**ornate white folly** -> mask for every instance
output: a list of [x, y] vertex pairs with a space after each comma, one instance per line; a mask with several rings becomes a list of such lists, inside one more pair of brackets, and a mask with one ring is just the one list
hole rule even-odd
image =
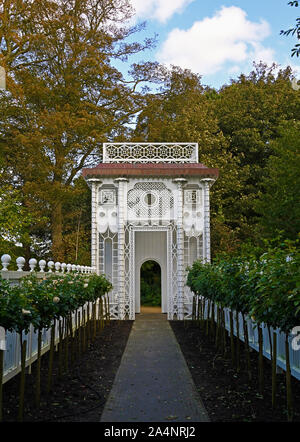
[[218, 170], [204, 166], [198, 162], [198, 145], [194, 143], [105, 143], [103, 149], [103, 162], [96, 167], [83, 170], [83, 174], [92, 191], [92, 266], [96, 268], [97, 272], [106, 274], [113, 284], [113, 290], [109, 297], [112, 317], [118, 319], [134, 319], [136, 313], [140, 313], [140, 274], [142, 264], [149, 260], [156, 261], [161, 266], [162, 312], [167, 313], [170, 320], [189, 318], [192, 312], [192, 295], [185, 283], [186, 279], [186, 268], [196, 260], [210, 261], [210, 187], [218, 177]]

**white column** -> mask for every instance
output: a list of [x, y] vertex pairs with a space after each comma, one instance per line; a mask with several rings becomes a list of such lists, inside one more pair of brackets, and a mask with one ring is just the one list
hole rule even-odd
[[178, 311], [178, 315], [177, 320], [184, 320], [184, 287], [185, 283], [184, 260], [184, 243], [183, 220], [183, 186], [187, 180], [182, 178], [178, 178], [173, 181], [177, 183], [177, 245], [177, 297]]
[[91, 266], [96, 268], [96, 273], [99, 274], [99, 238], [97, 224], [97, 217], [98, 197], [98, 193], [99, 187], [102, 182], [101, 180], [95, 178], [87, 180], [91, 187], [92, 192], [91, 203]]
[[216, 180], [210, 178], [206, 178], [201, 180], [203, 184], [204, 200], [204, 221], [203, 244], [204, 252], [203, 257], [204, 261], [210, 263], [211, 261], [211, 251], [210, 228], [210, 188]]
[[124, 217], [125, 207], [125, 187], [128, 180], [125, 178], [119, 178], [114, 180], [118, 185], [118, 282], [119, 316], [120, 321], [125, 319], [125, 254], [125, 221]]

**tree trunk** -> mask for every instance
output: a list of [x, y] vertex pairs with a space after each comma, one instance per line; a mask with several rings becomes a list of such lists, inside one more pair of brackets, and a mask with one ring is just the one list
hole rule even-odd
[[215, 305], [216, 304], [212, 303], [212, 311], [211, 318], [210, 333], [212, 337], [213, 340], [215, 333]]
[[209, 334], [210, 312], [211, 306], [211, 302], [209, 299], [207, 309], [206, 328], [206, 336], [210, 335]]
[[264, 378], [263, 374], [264, 370], [263, 363], [263, 334], [262, 330], [261, 325], [258, 325], [258, 331], [259, 351], [259, 392], [263, 397], [264, 389]]
[[201, 300], [199, 295], [197, 298], [197, 305], [195, 306], [196, 318], [197, 327], [200, 327], [201, 325], [201, 310], [202, 306], [201, 305]]
[[223, 354], [225, 358], [227, 354], [227, 335], [227, 334], [225, 318], [225, 311], [223, 307], [222, 310], [222, 321], [223, 339]]
[[29, 271], [30, 269], [29, 265], [29, 261], [32, 257], [32, 253], [30, 248], [30, 244], [29, 243], [25, 243], [24, 239], [22, 237], [23, 247], [23, 256], [25, 259], [25, 264], [23, 268], [23, 271]]
[[96, 338], [96, 330], [97, 332], [96, 327], [97, 323], [96, 322], [96, 302], [94, 301], [92, 305], [92, 309], [93, 325], [93, 340], [97, 339]]
[[236, 321], [237, 333], [236, 350], [236, 364], [237, 372], [240, 372], [240, 335], [239, 318], [239, 313], [240, 312], [236, 311]]
[[85, 309], [83, 309], [82, 318], [83, 316], [82, 327], [82, 352], [83, 354], [86, 350], [86, 313]]
[[277, 390], [276, 380], [277, 352], [277, 335], [275, 331], [273, 331], [273, 343], [272, 362], [272, 408], [274, 409], [276, 405], [276, 388]]
[[36, 387], [35, 404], [38, 409], [40, 405], [40, 392], [41, 372], [41, 357], [42, 337], [42, 331], [40, 328], [38, 331], [38, 344], [37, 363], [36, 382]]
[[292, 396], [291, 375], [290, 357], [289, 350], [289, 343], [288, 339], [289, 335], [290, 334], [286, 333], [285, 340], [286, 361], [286, 384], [287, 404], [287, 408], [288, 420], [289, 422], [293, 420], [293, 400]]
[[110, 303], [109, 296], [107, 293], [107, 304], [108, 324], [110, 324], [111, 320], [110, 307]]
[[2, 420], [2, 402], [3, 384], [3, 380], [4, 362], [4, 350], [0, 350], [0, 423]]
[[64, 319], [65, 323], [64, 322], [65, 330], [65, 355], [64, 353], [65, 358], [64, 363], [64, 368], [67, 373], [69, 369], [69, 328], [68, 323], [68, 319], [67, 315]]
[[50, 343], [49, 362], [48, 378], [47, 383], [47, 393], [49, 394], [51, 390], [52, 386], [52, 382], [53, 364], [54, 357], [55, 337], [55, 326], [56, 322], [54, 319], [54, 322], [51, 328], [51, 338]]
[[243, 313], [243, 320], [244, 336], [246, 355], [247, 369], [249, 382], [250, 381], [252, 380], [251, 364], [250, 355], [249, 339], [247, 322]]
[[234, 334], [233, 317], [233, 313], [231, 309], [230, 312], [230, 335], [231, 353], [232, 365], [234, 368], [236, 364], [235, 361], [235, 351], [234, 338]]
[[201, 297], [200, 308], [200, 328], [201, 332], [202, 332], [204, 324], [204, 317], [205, 305], [206, 301], [205, 298]]
[[20, 383], [19, 404], [18, 417], [18, 421], [21, 422], [23, 421], [24, 407], [25, 382], [25, 375], [26, 353], [27, 341], [25, 340], [23, 341], [22, 337], [23, 333], [21, 331], [20, 336], [21, 356], [21, 368]]
[[219, 334], [220, 330], [219, 321], [220, 316], [219, 311], [219, 306], [217, 306], [217, 316], [216, 327], [215, 344], [216, 349], [218, 350], [219, 342]]
[[61, 378], [63, 371], [63, 345], [64, 347], [63, 338], [63, 320], [59, 319], [59, 357], [59, 375]]
[[69, 332], [71, 348], [70, 349], [71, 356], [71, 360], [72, 366], [75, 360], [74, 347], [74, 341], [73, 328], [72, 313], [70, 313], [68, 319], [67, 317], [69, 328]]
[[194, 294], [192, 302], [192, 321], [194, 324], [196, 317], [196, 298]]
[[78, 358], [82, 357], [81, 356], [81, 351], [82, 345], [81, 338], [82, 340], [81, 331], [81, 314], [80, 309], [77, 314], [78, 316], [77, 325], [78, 323], [78, 351], [77, 349], [78, 354]]

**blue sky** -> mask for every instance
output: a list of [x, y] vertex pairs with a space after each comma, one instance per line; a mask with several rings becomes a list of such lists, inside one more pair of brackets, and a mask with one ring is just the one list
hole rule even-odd
[[288, 0], [244, 0], [240, 1], [226, 0], [221, 1], [217, 0], [131, 0], [136, 11], [135, 22], [147, 21], [146, 31], [135, 35], [136, 40], [141, 40], [146, 36], [152, 36], [158, 33], [158, 43], [155, 49], [133, 58], [131, 61], [145, 60], [156, 60], [168, 66], [173, 64], [188, 68], [202, 76], [202, 83], [217, 88], [229, 82], [231, 78], [237, 78], [240, 73], [250, 73], [252, 66], [252, 62], [261, 60], [270, 64], [274, 61], [282, 67], [290, 65], [295, 69], [296, 77], [300, 77], [300, 58], [291, 57], [291, 49], [296, 42], [295, 38], [280, 36], [280, 30], [293, 27], [300, 9], [288, 5]]

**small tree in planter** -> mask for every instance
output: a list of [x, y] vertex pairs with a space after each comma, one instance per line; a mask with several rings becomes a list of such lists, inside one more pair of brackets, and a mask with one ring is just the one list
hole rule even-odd
[[[53, 324], [53, 319], [58, 313], [57, 298], [55, 295], [54, 284], [49, 284], [47, 280], [39, 281], [35, 275], [31, 275], [24, 278], [21, 282], [20, 288], [22, 292], [36, 312], [35, 316], [32, 320], [33, 330], [38, 332], [38, 344], [37, 365], [36, 388], [36, 406], [39, 407], [40, 403], [40, 379], [41, 361], [42, 339], [42, 333], [43, 329], [49, 329]], [[50, 354], [52, 352], [54, 343], [51, 342]]]
[[[6, 306], [8, 301], [8, 296], [10, 291], [10, 287], [8, 282], [0, 277], [0, 326], [6, 329], [9, 327], [13, 327], [13, 322], [14, 318], [7, 318], [6, 312], [7, 310]], [[2, 420], [2, 409], [3, 381], [4, 359], [4, 350], [0, 348], [0, 423]]]
[[38, 314], [34, 307], [30, 303], [24, 294], [20, 286], [13, 286], [15, 287], [10, 287], [4, 302], [3, 303], [1, 311], [0, 323], [7, 331], [16, 331], [20, 337], [21, 359], [20, 393], [19, 402], [19, 410], [18, 417], [19, 421], [23, 421], [24, 403], [25, 381], [25, 369], [26, 355], [27, 341], [23, 339], [23, 333], [26, 334], [29, 332], [31, 322], [38, 321]]
[[[253, 309], [253, 305], [259, 304], [259, 297], [260, 295], [257, 290], [257, 284], [261, 275], [261, 262], [257, 260], [255, 256], [251, 256], [247, 261], [246, 265], [244, 269], [244, 280], [241, 286], [241, 290], [244, 294], [244, 297], [248, 299], [249, 307], [249, 314], [257, 326], [259, 351], [258, 362], [259, 393], [263, 396], [264, 392], [264, 384], [263, 343], [263, 324], [267, 322], [267, 317], [261, 315], [258, 317], [254, 315]], [[272, 347], [271, 340], [270, 341], [271, 348]], [[271, 353], [271, 357], [273, 357], [272, 352]]]
[[[99, 310], [100, 308], [100, 302], [102, 307], [102, 297], [112, 289], [112, 284], [106, 279], [104, 275], [94, 275], [89, 276], [88, 283], [86, 287], [88, 292], [88, 296], [90, 300], [93, 304], [93, 308], [94, 314], [93, 313], [94, 321], [94, 337], [96, 332], [96, 302], [99, 298]], [[106, 316], [110, 314], [106, 313]], [[109, 307], [107, 305], [107, 310]]]
[[[291, 374], [289, 348], [289, 334], [293, 327], [299, 325], [300, 317], [300, 309], [295, 307], [300, 304], [300, 291], [299, 287], [300, 275], [300, 252], [288, 241], [283, 244], [286, 246], [270, 250], [264, 254], [263, 259], [262, 269], [257, 285], [257, 290], [260, 296], [253, 301], [252, 312], [258, 320], [264, 320], [274, 329], [279, 328], [285, 335], [286, 365], [287, 408], [288, 412], [288, 419], [292, 421], [293, 415], [292, 393], [291, 386]], [[276, 385], [274, 378], [276, 379], [276, 357], [274, 345], [276, 345], [273, 340], [273, 373], [272, 375], [273, 381], [271, 385]], [[275, 398], [276, 388], [273, 386], [272, 398], [273, 408], [275, 405]]]

